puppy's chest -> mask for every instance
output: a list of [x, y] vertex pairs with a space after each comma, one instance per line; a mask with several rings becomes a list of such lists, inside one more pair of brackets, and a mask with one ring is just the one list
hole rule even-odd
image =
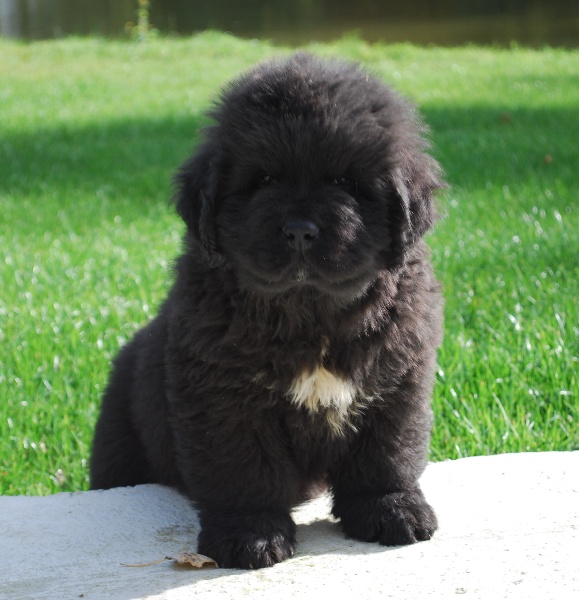
[[304, 363], [308, 366], [288, 360], [285, 376], [276, 381], [272, 387], [282, 395], [284, 400], [311, 415], [318, 415], [324, 420], [333, 434], [342, 435], [349, 428], [355, 428], [354, 419], [360, 408], [365, 397], [362, 387], [359, 382], [355, 382], [352, 377], [345, 375], [343, 369], [338, 372], [329, 359], [329, 348], [327, 343], [323, 343], [314, 359], [310, 356], [310, 360]]
[[295, 405], [304, 407], [311, 412], [318, 412], [322, 409], [330, 410], [340, 414], [346, 413], [358, 395], [358, 390], [351, 380], [336, 374], [322, 365], [317, 365], [313, 370], [307, 369], [296, 375], [286, 394]]

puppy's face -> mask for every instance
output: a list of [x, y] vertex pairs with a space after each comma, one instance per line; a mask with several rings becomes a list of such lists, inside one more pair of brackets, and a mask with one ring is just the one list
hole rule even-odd
[[280, 293], [294, 287], [310, 286], [330, 294], [349, 295], [361, 293], [375, 277], [380, 264], [381, 249], [388, 244], [388, 209], [389, 183], [358, 165], [349, 163], [352, 140], [335, 140], [326, 124], [313, 125], [307, 122], [272, 121], [266, 113], [261, 125], [257, 119], [252, 123], [269, 134], [262, 139], [239, 138], [231, 162], [225, 169], [217, 210], [217, 236], [223, 253], [236, 270], [241, 283], [250, 289], [264, 293]]
[[283, 294], [290, 290], [309, 287], [336, 297], [353, 298], [363, 294], [381, 269], [401, 266], [406, 250], [429, 226], [433, 220], [432, 191], [440, 186], [436, 164], [422, 152], [425, 145], [413, 110], [394, 93], [353, 66], [336, 63], [322, 63], [308, 56], [298, 55], [286, 63], [264, 65], [230, 86], [212, 115], [217, 123], [207, 132], [207, 141], [199, 153], [182, 171], [178, 209], [207, 253], [215, 255], [236, 272], [240, 286], [265, 295]]

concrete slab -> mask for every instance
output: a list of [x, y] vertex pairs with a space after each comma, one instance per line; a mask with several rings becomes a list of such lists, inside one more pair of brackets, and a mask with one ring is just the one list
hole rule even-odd
[[133, 599], [166, 600], [199, 599], [280, 599], [337, 597], [414, 599], [421, 598], [556, 599], [578, 597], [579, 452], [522, 454], [470, 458], [429, 465], [422, 482], [425, 493], [439, 514], [440, 529], [432, 540], [407, 547], [386, 548], [345, 539], [329, 512], [328, 498], [320, 498], [296, 510], [299, 547], [295, 558], [269, 569], [249, 572], [217, 569], [194, 571], [168, 561], [145, 567], [127, 567], [122, 564], [140, 564], [194, 550], [199, 521], [186, 499], [171, 489], [153, 485], [41, 497], [0, 497], [0, 598], [4, 600]]

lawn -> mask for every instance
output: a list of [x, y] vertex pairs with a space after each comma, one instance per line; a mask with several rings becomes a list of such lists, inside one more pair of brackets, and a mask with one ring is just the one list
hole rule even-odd
[[[23, 44], [0, 40], [0, 396], [0, 494], [41, 494], [88, 489], [87, 466], [93, 429], [111, 358], [132, 333], [153, 315], [171, 280], [171, 262], [179, 250], [182, 227], [169, 203], [172, 173], [193, 147], [212, 95], [227, 79], [259, 60], [288, 49], [211, 32], [186, 39], [159, 39], [146, 44], [85, 39]], [[351, 37], [333, 43], [309, 46], [313, 52], [358, 60], [416, 102], [432, 129], [433, 152], [444, 167], [451, 188], [439, 199], [443, 218], [429, 239], [446, 299], [446, 338], [440, 351], [431, 460], [494, 453], [577, 449], [578, 329], [579, 51], [425, 47], [370, 45]]]

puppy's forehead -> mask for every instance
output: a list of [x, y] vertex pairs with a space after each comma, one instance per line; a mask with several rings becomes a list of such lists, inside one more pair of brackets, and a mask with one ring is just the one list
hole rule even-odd
[[376, 169], [382, 156], [391, 167], [405, 151], [401, 147], [410, 140], [418, 140], [420, 136], [414, 109], [394, 91], [354, 64], [332, 60], [322, 60], [308, 54], [298, 53], [284, 61], [271, 61], [258, 66], [226, 87], [210, 116], [216, 121], [219, 145], [225, 152], [239, 156], [244, 153], [248, 162], [255, 156], [265, 157], [275, 154], [275, 160], [279, 163], [281, 154], [299, 170], [314, 160], [319, 163], [322, 154], [329, 171], [338, 171], [347, 167], [346, 162], [355, 163], [360, 170], [369, 160]]
[[356, 114], [376, 114], [382, 111], [394, 98], [391, 90], [353, 64], [334, 61], [323, 61], [307, 54], [299, 53], [285, 62], [273, 61], [260, 65], [231, 84], [222, 95], [222, 106], [229, 115], [236, 115], [241, 109], [247, 117], [267, 113], [288, 118], [319, 119]]

